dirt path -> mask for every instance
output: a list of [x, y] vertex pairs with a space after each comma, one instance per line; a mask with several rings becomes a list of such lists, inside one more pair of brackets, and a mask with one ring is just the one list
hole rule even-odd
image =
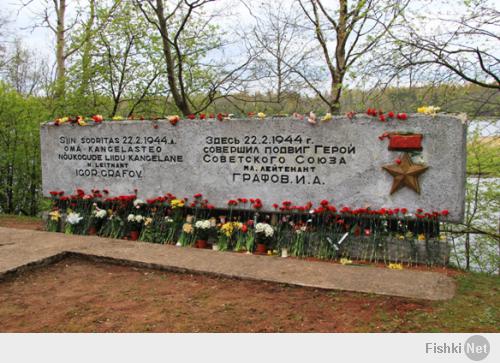
[[432, 310], [432, 302], [345, 292], [332, 292], [260, 282], [244, 281], [187, 274], [180, 274], [96, 263], [74, 259], [68, 259], [51, 266], [23, 274], [0, 284], [0, 331], [5, 332], [136, 332], [145, 331], [168, 332], [338, 332], [404, 330], [404, 319], [408, 312]]

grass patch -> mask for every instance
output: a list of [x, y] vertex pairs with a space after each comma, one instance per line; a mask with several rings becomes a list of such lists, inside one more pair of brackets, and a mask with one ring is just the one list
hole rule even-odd
[[499, 297], [500, 285], [500, 277], [490, 275], [475, 273], [466, 273], [456, 277], [457, 285], [457, 292], [454, 298], [445, 302], [433, 303], [432, 311], [419, 311], [414, 313], [410, 313], [405, 317], [405, 321], [402, 330], [416, 332], [498, 332], [500, 324], [500, 301]]

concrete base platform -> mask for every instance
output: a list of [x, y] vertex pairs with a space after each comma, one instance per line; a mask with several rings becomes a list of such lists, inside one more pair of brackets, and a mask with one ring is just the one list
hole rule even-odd
[[452, 298], [455, 292], [455, 284], [453, 279], [441, 273], [410, 270], [392, 270], [368, 266], [345, 266], [324, 262], [314, 262], [295, 259], [213, 251], [104, 238], [92, 236], [79, 236], [37, 231], [0, 228], [0, 279], [23, 270], [50, 263], [72, 255], [114, 263], [174, 271], [209, 274], [233, 278], [258, 280], [324, 289], [352, 291], [430, 300], [444, 300]]

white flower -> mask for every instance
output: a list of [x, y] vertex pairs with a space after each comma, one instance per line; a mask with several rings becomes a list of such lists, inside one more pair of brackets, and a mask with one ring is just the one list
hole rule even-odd
[[139, 199], [135, 199], [133, 203], [134, 206], [137, 207], [143, 204], [145, 204], [145, 202], [143, 200]]
[[200, 229], [207, 229], [211, 228], [211, 224], [210, 220], [200, 220], [195, 223], [195, 228]]
[[107, 214], [106, 210], [102, 209], [99, 209], [94, 211], [94, 216], [97, 218], [102, 219], [106, 217], [107, 215]]
[[131, 222], [135, 221], [135, 215], [133, 214], [129, 214], [127, 218], [127, 221]]
[[66, 220], [69, 224], [74, 225], [78, 224], [83, 218], [84, 217], [81, 217], [79, 213], [76, 213], [73, 212], [69, 213], [66, 219]]
[[272, 237], [274, 233], [274, 229], [269, 224], [265, 223], [257, 223], [255, 227], [255, 232], [258, 233], [264, 233], [266, 237]]
[[167, 216], [165, 218], [165, 222], [169, 223], [173, 222], [173, 219]]
[[141, 215], [136, 215], [135, 217], [135, 221], [139, 223], [141, 223], [144, 219], [145, 218]]

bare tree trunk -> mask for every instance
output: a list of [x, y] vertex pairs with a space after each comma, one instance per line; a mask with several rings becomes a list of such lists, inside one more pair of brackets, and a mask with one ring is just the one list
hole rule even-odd
[[[89, 82], [91, 74], [91, 69], [90, 69], [92, 57], [91, 56], [92, 45], [91, 41], [86, 41], [84, 44], [82, 58], [82, 77], [79, 92], [80, 96], [86, 96], [89, 86]], [[86, 24], [85, 29], [85, 39], [90, 39], [94, 24], [95, 16], [95, 0], [90, 0], [89, 5], [90, 9], [89, 18]]]
[[56, 66], [57, 66], [55, 98], [58, 100], [64, 98], [65, 88], [65, 78], [66, 74], [65, 59], [65, 22], [66, 0], [60, 0], [59, 3], [54, 2], [56, 13], [57, 18], [56, 33]]
[[[155, 11], [158, 19], [158, 24], [161, 34], [164, 54], [167, 67], [167, 79], [172, 96], [176, 105], [183, 114], [186, 115], [191, 113], [190, 108], [185, 98], [179, 91], [175, 75], [175, 64], [172, 53], [172, 47], [168, 32], [166, 18], [165, 20], [163, 0], [156, 0], [156, 7]], [[177, 62], [182, 62], [182, 59], [178, 59]]]

